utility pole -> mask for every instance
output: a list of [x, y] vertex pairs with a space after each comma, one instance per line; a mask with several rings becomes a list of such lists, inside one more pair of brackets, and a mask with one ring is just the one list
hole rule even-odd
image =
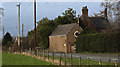
[[78, 25], [79, 23], [79, 13], [78, 15]]
[[24, 29], [24, 24], [22, 24], [22, 38], [24, 35], [23, 36]]
[[20, 47], [20, 4], [17, 5], [18, 9], [18, 47]]
[[36, 0], [34, 0], [34, 50], [36, 47]]
[[[3, 32], [2, 29], [3, 31], [2, 26], [2, 21], [3, 11], [4, 9], [0, 7], [0, 32]], [[4, 37], [5, 36], [0, 36], [0, 39]]]
[[4, 36], [4, 25], [3, 27], [3, 38]]

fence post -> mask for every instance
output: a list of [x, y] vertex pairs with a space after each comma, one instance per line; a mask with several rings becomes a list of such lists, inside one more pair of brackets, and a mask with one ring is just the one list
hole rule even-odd
[[31, 56], [32, 54], [32, 47], [31, 49]]
[[38, 55], [38, 48], [37, 50], [37, 57]]
[[45, 60], [45, 51], [43, 49], [43, 57]]
[[11, 54], [11, 48], [9, 46], [9, 51]]
[[87, 66], [90, 67], [90, 60], [88, 56], [87, 61]]
[[25, 49], [25, 53], [26, 51], [25, 55], [27, 55], [27, 49]]
[[72, 53], [71, 55], [71, 67], [72, 65]]
[[22, 53], [22, 46], [20, 49], [20, 53]]
[[49, 61], [49, 50], [47, 50], [47, 55]]
[[61, 52], [59, 58], [60, 59], [59, 64], [61, 67]]
[[64, 52], [64, 64], [66, 67], [66, 54]]
[[101, 59], [99, 59], [99, 66], [103, 65], [102, 64]]
[[41, 49], [40, 51], [40, 58], [41, 56]]
[[10, 51], [12, 54], [12, 48], [10, 46]]
[[108, 63], [108, 67], [109, 67], [110, 61], [111, 63], [111, 58], [110, 58]]
[[29, 50], [27, 48], [27, 56], [29, 54]]
[[117, 60], [115, 62], [115, 67], [118, 67]]
[[53, 59], [52, 59], [54, 63], [54, 50], [53, 52], [53, 56], [52, 54]]
[[79, 57], [79, 67], [81, 67], [81, 57]]
[[12, 46], [11, 49], [11, 53], [13, 53], [12, 50]]
[[32, 56], [34, 56], [34, 50], [32, 48]]
[[31, 48], [29, 48], [29, 54], [31, 54]]
[[11, 53], [13, 53], [12, 48], [11, 46]]

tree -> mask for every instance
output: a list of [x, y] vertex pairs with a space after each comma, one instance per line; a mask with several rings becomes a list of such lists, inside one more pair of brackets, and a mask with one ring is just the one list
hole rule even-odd
[[[54, 20], [50, 20], [46, 17], [47, 18], [44, 18], [37, 22], [37, 26], [36, 30], [38, 31], [36, 31], [37, 37], [36, 35], [37, 38], [36, 39], [37, 47], [41, 47], [42, 49], [50, 47], [49, 46], [49, 36], [56, 27], [57, 25], [52, 21]], [[32, 31], [29, 31], [27, 36], [29, 40], [29, 45], [30, 47], [34, 46], [34, 30], [30, 30]]]
[[[34, 45], [34, 30], [32, 30], [28, 32], [27, 37], [28, 43], [30, 48], [35, 48], [33, 47]], [[23, 44], [26, 45], [28, 44]]]
[[63, 16], [59, 16], [53, 20], [55, 21], [53, 22], [60, 24], [65, 24], [76, 23], [77, 21], [76, 15], [76, 11], [71, 8], [67, 8], [69, 9], [62, 13]]
[[37, 23], [38, 24], [37, 29], [37, 46], [39, 46], [43, 48], [48, 48], [49, 46], [49, 36], [56, 27], [56, 25], [53, 21], [49, 20], [47, 19], [49, 18], [44, 18]]
[[[73, 23], [77, 22], [76, 15], [76, 11], [71, 8], [67, 8], [69, 9], [62, 13], [62, 16], [59, 16], [53, 20], [50, 20], [46, 17], [37, 22], [37, 29], [36, 27], [37, 33], [36, 31], [37, 35], [36, 42], [38, 47], [40, 47], [44, 49], [44, 48], [48, 48], [49, 46], [49, 36], [53, 31], [59, 24], [66, 24]], [[34, 44], [34, 30], [30, 30], [32, 31], [29, 31], [27, 36], [29, 40], [29, 45], [32, 47]]]
[[7, 32], [3, 38], [2, 43], [2, 45], [6, 47], [10, 47], [10, 45], [12, 42], [12, 38], [9, 32]]
[[107, 8], [108, 14], [109, 19], [114, 19], [115, 16], [116, 18], [118, 11], [117, 2], [113, 2], [111, 1], [105, 0], [105, 2], [102, 2], [100, 6], [104, 8]]
[[117, 5], [119, 3], [117, 2], [107, 0], [103, 0], [106, 2], [102, 2], [100, 6], [104, 8], [107, 8], [108, 14], [108, 19], [109, 19], [111, 24], [113, 28], [117, 28], [118, 22], [118, 17], [119, 19], [118, 13], [119, 9]]

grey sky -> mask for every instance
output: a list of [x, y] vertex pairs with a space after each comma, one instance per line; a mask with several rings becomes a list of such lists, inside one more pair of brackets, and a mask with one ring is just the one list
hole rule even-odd
[[[93, 13], [98, 13], [99, 11], [100, 9], [101, 11], [100, 2], [40, 2], [38, 3], [37, 4], [37, 21], [38, 21], [44, 17], [48, 17], [49, 19], [53, 19], [59, 15], [61, 15], [63, 11], [64, 12], [66, 10], [68, 9], [66, 8], [74, 8], [72, 9], [76, 10], [77, 14], [80, 14], [81, 16], [81, 11], [82, 7], [86, 5], [87, 6], [88, 6], [89, 11], [89, 15], [93, 15]], [[2, 2], [2, 6], [4, 9], [4, 16], [2, 18], [2, 23], [5, 29], [5, 32], [10, 32], [12, 35], [17, 36], [18, 28], [17, 29], [18, 23], [17, 7], [16, 6], [17, 2], [4, 2], [3, 4]], [[26, 35], [29, 30], [33, 29], [33, 3], [31, 2], [23, 2], [25, 3], [21, 3], [21, 28], [23, 23], [24, 25], [24, 35]]]

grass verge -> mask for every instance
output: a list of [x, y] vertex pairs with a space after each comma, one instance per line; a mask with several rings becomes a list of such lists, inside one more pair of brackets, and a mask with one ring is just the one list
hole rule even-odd
[[3, 51], [2, 56], [2, 65], [54, 65], [52, 63], [46, 62], [42, 60], [40, 60], [30, 56], [22, 55], [15, 54], [5, 53]]

